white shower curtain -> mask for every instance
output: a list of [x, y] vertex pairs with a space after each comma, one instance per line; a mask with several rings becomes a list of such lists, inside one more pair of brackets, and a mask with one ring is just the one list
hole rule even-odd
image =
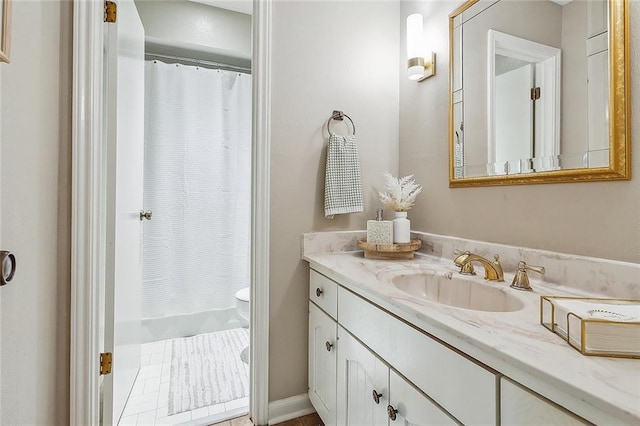
[[251, 151], [251, 75], [242, 73], [149, 61], [146, 64], [144, 198], [144, 209], [153, 211], [152, 221], [144, 223], [143, 253], [142, 318], [147, 319], [230, 308], [235, 305], [234, 293], [249, 284], [248, 256], [249, 246]]

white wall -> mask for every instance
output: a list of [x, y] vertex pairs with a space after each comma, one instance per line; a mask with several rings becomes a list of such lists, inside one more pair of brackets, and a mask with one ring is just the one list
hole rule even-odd
[[[400, 173], [415, 173], [416, 180], [425, 187], [410, 215], [414, 228], [422, 231], [487, 241], [640, 263], [640, 180], [636, 177], [630, 181], [449, 189], [448, 101], [448, 14], [463, 2], [456, 1], [436, 2], [402, 2], [401, 23], [409, 13], [421, 11], [425, 14], [425, 28], [429, 29], [438, 57], [438, 75], [420, 84], [400, 78]], [[640, 111], [640, 95], [634, 76], [639, 75], [640, 50], [632, 48], [640, 44], [640, 2], [630, 1], [630, 41], [631, 109], [633, 115]], [[640, 121], [632, 116], [632, 169], [635, 177], [640, 167], [639, 140]]]
[[70, 165], [72, 4], [68, 1], [54, 2], [13, 1], [11, 64], [1, 64], [2, 110], [0, 115], [2, 191], [1, 196], [1, 246], [16, 253], [19, 270], [13, 281], [0, 289], [0, 425], [66, 425], [69, 421], [69, 357], [70, 271]]
[[[378, 203], [376, 190], [383, 188], [383, 171], [398, 172], [398, 123], [399, 3], [395, 1], [274, 1], [273, 8], [271, 155], [270, 367], [269, 399], [273, 401], [307, 392], [308, 266], [300, 258], [300, 239], [303, 232], [348, 229], [364, 229], [367, 220], [374, 217]], [[338, 215], [332, 220], [324, 218], [323, 201], [324, 173], [327, 139], [324, 125], [334, 109], [344, 110], [356, 124], [364, 191], [365, 212], [361, 214]], [[332, 131], [340, 131], [340, 123], [333, 123]]]
[[250, 15], [200, 4], [185, 0], [171, 0], [167, 1], [147, 0], [136, 0], [136, 4], [145, 29], [146, 41], [146, 51], [171, 55], [184, 56], [222, 62], [235, 65], [250, 66], [251, 54], [251, 47], [252, 19]]

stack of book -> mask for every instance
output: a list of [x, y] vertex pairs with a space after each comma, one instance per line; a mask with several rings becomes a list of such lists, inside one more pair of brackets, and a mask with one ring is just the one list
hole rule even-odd
[[640, 358], [640, 300], [630, 300], [541, 296], [541, 324], [564, 339], [572, 346], [585, 355], [591, 355], [633, 358]]

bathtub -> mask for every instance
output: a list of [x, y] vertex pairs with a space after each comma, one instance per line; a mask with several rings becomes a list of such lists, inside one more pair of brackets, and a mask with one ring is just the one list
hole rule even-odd
[[142, 319], [141, 343], [146, 343], [213, 332], [242, 327], [248, 327], [248, 321], [241, 319], [237, 313], [235, 306], [227, 308], [193, 313], [170, 316]]

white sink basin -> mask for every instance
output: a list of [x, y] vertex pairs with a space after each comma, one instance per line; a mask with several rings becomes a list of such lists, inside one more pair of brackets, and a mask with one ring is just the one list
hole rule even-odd
[[496, 283], [504, 288], [480, 282], [439, 275], [433, 272], [421, 271], [410, 271], [395, 275], [391, 280], [392, 284], [400, 290], [420, 299], [455, 307], [479, 311], [500, 312], [507, 312], [518, 311], [524, 307], [523, 302], [509, 292], [508, 283]]

